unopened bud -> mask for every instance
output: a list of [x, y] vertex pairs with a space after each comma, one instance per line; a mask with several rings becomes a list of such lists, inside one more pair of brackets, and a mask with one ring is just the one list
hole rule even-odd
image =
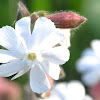
[[33, 24], [38, 18], [38, 17], [34, 12], [31, 16], [31, 23]]
[[16, 20], [18, 20], [23, 17], [28, 16], [30, 16], [30, 14], [26, 7], [25, 6], [22, 2], [19, 2], [18, 5], [18, 11]]
[[51, 15], [46, 16], [47, 18], [54, 22], [57, 28], [75, 28], [79, 26], [81, 24], [87, 20], [85, 17], [79, 15], [79, 14], [72, 12], [65, 12], [63, 13], [59, 13]]

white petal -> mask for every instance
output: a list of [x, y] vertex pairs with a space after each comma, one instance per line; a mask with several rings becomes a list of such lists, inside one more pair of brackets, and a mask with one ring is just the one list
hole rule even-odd
[[56, 64], [50, 63], [49, 64], [49, 69], [48, 73], [53, 79], [58, 80], [59, 79], [60, 71], [60, 66]]
[[36, 92], [37, 93], [44, 93], [48, 91], [49, 91], [50, 87], [50, 84], [46, 76], [46, 75], [41, 66], [37, 65], [38, 66], [35, 66], [31, 69], [30, 74], [30, 84], [32, 91]]
[[60, 34], [60, 30], [56, 29], [54, 24], [55, 23], [51, 22], [51, 20], [43, 17], [38, 19], [37, 20], [34, 27], [32, 34], [32, 41], [31, 39], [32, 43], [31, 41], [32, 45], [31, 46], [34, 50], [34, 46], [40, 46], [39, 49], [41, 49], [44, 48], [42, 49], [48, 48], [54, 46], [60, 42], [64, 37], [64, 36], [61, 32]]
[[[20, 52], [23, 53], [19, 50], [23, 50], [24, 53], [24, 49], [17, 37], [15, 31], [12, 27], [8, 26], [5, 26], [1, 28], [0, 31], [0, 45], [6, 48], [7, 49], [17, 53], [20, 53]], [[17, 55], [18, 55], [19, 54], [17, 54]]]
[[26, 66], [13, 77], [12, 78], [11, 80], [13, 80], [23, 75], [27, 72], [28, 72], [30, 68], [27, 66]]
[[0, 63], [5, 63], [13, 61], [17, 59], [15, 56], [13, 56], [11, 52], [7, 50], [0, 49]]
[[23, 67], [24, 69], [24, 65], [23, 61], [19, 60], [18, 60], [5, 64], [0, 65], [0, 77], [7, 77], [12, 75], [16, 73], [21, 70], [22, 70]]
[[22, 18], [16, 22], [15, 26], [15, 30], [17, 34], [18, 34], [21, 41], [23, 45], [27, 48], [29, 48], [30, 41], [31, 37], [31, 32], [30, 27], [31, 21], [30, 17], [24, 17]]
[[17, 38], [16, 37], [15, 32], [13, 28], [9, 26], [5, 26], [1, 28], [0, 31], [0, 45], [8, 49], [10, 49], [16, 45], [18, 44]]
[[51, 78], [56, 79], [54, 80], [58, 80], [59, 79], [60, 71], [60, 66], [56, 64], [50, 63], [49, 61], [49, 63], [46, 61], [41, 61], [40, 63], [41, 65]]
[[41, 53], [43, 58], [48, 61], [56, 64], [64, 64], [65, 62], [69, 60], [69, 58], [70, 54], [68, 49], [64, 46], [58, 46], [60, 47], [55, 47], [48, 50], [42, 51]]

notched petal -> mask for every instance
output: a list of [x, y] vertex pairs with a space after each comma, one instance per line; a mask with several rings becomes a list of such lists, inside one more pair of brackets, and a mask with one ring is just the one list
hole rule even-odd
[[55, 47], [48, 50], [44, 51], [41, 53], [43, 58], [48, 61], [53, 63], [62, 65], [63, 64], [67, 61], [69, 60], [70, 54], [69, 50], [64, 46], [57, 46], [59, 47]]
[[47, 78], [46, 73], [45, 73], [40, 65], [36, 65], [38, 66], [35, 66], [31, 69], [30, 74], [30, 84], [32, 91], [33, 91], [40, 94], [40, 93], [44, 93], [49, 91], [50, 87], [50, 84]]

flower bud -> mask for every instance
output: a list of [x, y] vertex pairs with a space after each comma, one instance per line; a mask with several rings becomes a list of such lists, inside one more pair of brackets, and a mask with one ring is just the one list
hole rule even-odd
[[19, 2], [18, 5], [18, 11], [16, 20], [18, 20], [22, 17], [26, 16], [30, 16], [30, 13], [29, 12], [22, 2]]
[[33, 24], [38, 18], [38, 16], [34, 13], [32, 13], [31, 16], [31, 24]]
[[39, 17], [43, 17], [47, 14], [49, 13], [46, 11], [39, 11], [37, 12], [33, 12], [31, 15], [31, 23], [33, 24]]
[[76, 13], [72, 12], [66, 12], [62, 13], [59, 13], [46, 16], [47, 18], [54, 22], [57, 28], [75, 28], [79, 26], [81, 24], [87, 20], [85, 17], [83, 17]]

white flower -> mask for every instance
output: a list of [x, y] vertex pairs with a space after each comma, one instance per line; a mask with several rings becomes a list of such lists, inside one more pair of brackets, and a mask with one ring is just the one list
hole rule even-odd
[[81, 57], [77, 62], [76, 64], [77, 70], [83, 74], [82, 79], [86, 85], [91, 86], [95, 85], [99, 82], [97, 81], [100, 81], [100, 40], [93, 40], [91, 43], [91, 47], [93, 48], [89, 48], [84, 51]]
[[[55, 85], [54, 89], [53, 89], [51, 94], [50, 97], [49, 97], [43, 100], [92, 100], [91, 96], [89, 99], [89, 96], [85, 95], [85, 88], [81, 82], [74, 80], [76, 81], [72, 81], [68, 83], [64, 82], [59, 83]], [[38, 100], [42, 100], [44, 99], [40, 99]]]
[[24, 17], [15, 23], [15, 29], [9, 26], [5, 26], [0, 29], [0, 45], [6, 48], [7, 50], [0, 49], [0, 63], [4, 63], [1, 65], [0, 66], [0, 76], [2, 77], [6, 77], [16, 74], [12, 79], [18, 78], [20, 76], [24, 74], [29, 70], [30, 70], [30, 85], [33, 91], [39, 93], [47, 92], [50, 88], [50, 86], [49, 82], [45, 73], [48, 73], [53, 79], [57, 80], [59, 77], [60, 69], [59, 64], [64, 64], [69, 58], [69, 51], [65, 46], [53, 47], [57, 44], [61, 41], [62, 41], [63, 37], [62, 33], [60, 33], [60, 30], [56, 29], [54, 23], [52, 22], [48, 19], [43, 17], [38, 19], [37, 20], [34, 26], [34, 28], [31, 35], [30, 22], [31, 22], [29, 17]]

